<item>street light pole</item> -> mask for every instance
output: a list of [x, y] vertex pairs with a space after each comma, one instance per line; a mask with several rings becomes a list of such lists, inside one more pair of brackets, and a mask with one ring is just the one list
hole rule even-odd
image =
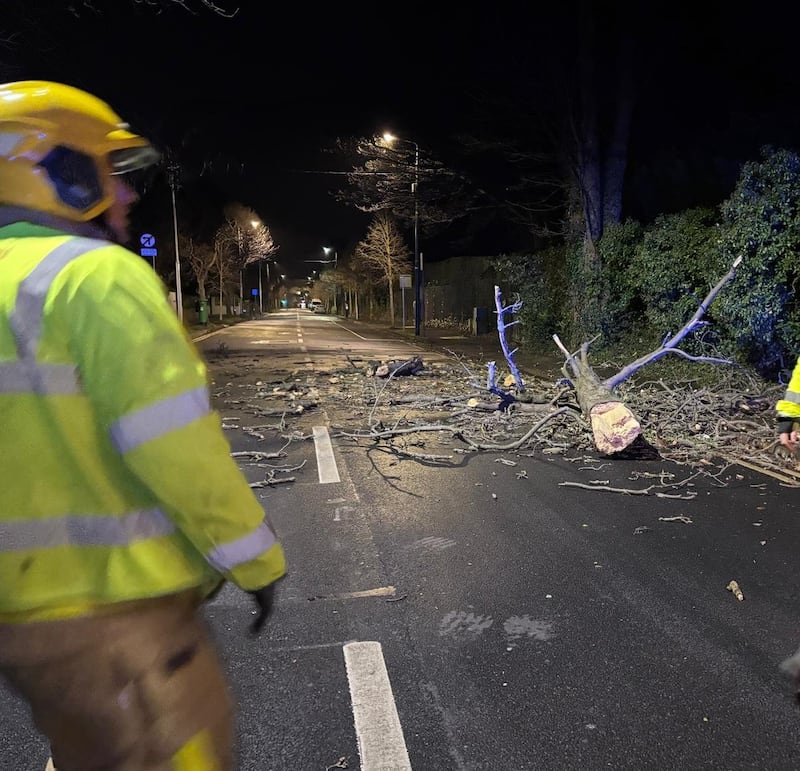
[[421, 290], [422, 276], [421, 255], [419, 249], [419, 197], [418, 193], [419, 179], [419, 144], [412, 140], [399, 138], [387, 132], [383, 134], [383, 139], [388, 142], [399, 141], [413, 145], [415, 150], [414, 169], [414, 181], [411, 185], [414, 199], [414, 252], [415, 316], [415, 336], [419, 336], [421, 332], [422, 306], [422, 294]]
[[[334, 269], [336, 269], [338, 265], [338, 250], [333, 247], [323, 246], [323, 251], [327, 257], [333, 250], [334, 256], [333, 262], [334, 266]], [[331, 263], [330, 259], [325, 261], [318, 261], [324, 263]]]
[[244, 309], [243, 288], [243, 279], [241, 263], [242, 261], [242, 233], [240, 224], [237, 221], [237, 242], [239, 261], [239, 291], [240, 289], [239, 299], [240, 305], [239, 310], [241, 315]]
[[[323, 251], [327, 258], [332, 251], [334, 255], [334, 260], [321, 261], [319, 262], [328, 263], [333, 262], [335, 271], [338, 267], [338, 250], [334, 247], [323, 246]], [[333, 306], [333, 312], [338, 313], [338, 281], [334, 279]]]
[[258, 285], [259, 307], [259, 314], [263, 316], [262, 284], [262, 274], [261, 267], [263, 261], [259, 260], [258, 265]]
[[415, 165], [414, 200], [414, 259], [415, 281], [415, 336], [419, 336], [420, 332], [422, 311], [421, 304], [421, 264], [419, 248], [419, 235], [418, 231], [419, 223], [419, 204], [418, 195], [419, 173], [419, 145], [414, 141], [415, 151]]
[[176, 164], [171, 164], [168, 169], [169, 183], [171, 190], [171, 197], [173, 214], [175, 255], [176, 298], [176, 309], [179, 320], [183, 321], [182, 291], [181, 280], [181, 270], [179, 249], [177, 216], [175, 191], [178, 168]]

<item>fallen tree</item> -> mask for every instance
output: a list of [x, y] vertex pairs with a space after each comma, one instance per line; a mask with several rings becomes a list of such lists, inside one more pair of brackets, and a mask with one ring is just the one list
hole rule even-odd
[[634, 413], [620, 398], [614, 389], [644, 367], [668, 355], [678, 355], [693, 361], [717, 364], [731, 364], [731, 360], [714, 357], [690, 355], [678, 347], [687, 335], [705, 324], [702, 318], [711, 303], [724, 286], [735, 277], [735, 272], [742, 258], [738, 256], [729, 270], [711, 289], [688, 322], [674, 335], [664, 340], [660, 347], [627, 365], [614, 375], [601, 381], [588, 362], [588, 351], [591, 341], [582, 344], [579, 352], [580, 358], [566, 349], [556, 334], [553, 340], [565, 356], [565, 363], [562, 372], [573, 387], [582, 413], [591, 425], [595, 445], [600, 452], [611, 456], [629, 447], [643, 433], [640, 421]]

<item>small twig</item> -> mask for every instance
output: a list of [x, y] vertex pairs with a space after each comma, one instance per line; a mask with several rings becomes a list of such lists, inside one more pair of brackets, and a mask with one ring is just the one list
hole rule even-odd
[[431, 454], [415, 453], [392, 446], [390, 450], [397, 455], [416, 460], [421, 460], [437, 462], [454, 459], [452, 455], [437, 455]]
[[254, 488], [272, 487], [277, 485], [296, 481], [294, 477], [288, 477], [280, 479], [270, 478], [260, 482], [253, 482], [249, 484], [249, 487]]
[[275, 452], [243, 451], [230, 452], [231, 457], [244, 459], [248, 458], [255, 462], [284, 457], [287, 455], [282, 450]]
[[633, 489], [609, 487], [567, 481], [559, 483], [559, 486], [564, 486], [573, 487], [590, 490], [620, 493], [628, 495], [649, 495], [652, 489], [652, 486], [644, 489]]
[[341, 756], [334, 764], [326, 767], [325, 771], [331, 771], [334, 769], [348, 769], [348, 762], [346, 756]]

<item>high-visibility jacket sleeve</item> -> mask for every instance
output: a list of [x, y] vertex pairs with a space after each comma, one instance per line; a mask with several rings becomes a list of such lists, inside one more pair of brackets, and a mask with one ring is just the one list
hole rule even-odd
[[795, 366], [788, 386], [782, 399], [777, 402], [776, 407], [776, 413], [778, 420], [800, 420], [800, 359]]
[[120, 246], [104, 246], [75, 260], [63, 270], [51, 296], [53, 306], [45, 317], [57, 324], [61, 318], [70, 322], [63, 324], [83, 388], [96, 412], [98, 423], [137, 481], [150, 489], [162, 508], [214, 569], [247, 590], [263, 587], [286, 573], [283, 549], [265, 518], [263, 509], [233, 459], [218, 416], [210, 407], [206, 368], [167, 299], [165, 286], [142, 259]]

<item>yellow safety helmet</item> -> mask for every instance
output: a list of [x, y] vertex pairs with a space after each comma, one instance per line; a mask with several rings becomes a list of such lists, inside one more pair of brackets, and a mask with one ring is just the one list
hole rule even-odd
[[114, 199], [111, 176], [150, 166], [158, 160], [159, 154], [146, 139], [129, 131], [128, 126], [104, 101], [82, 90], [59, 83], [43, 81], [22, 81], [0, 84], [0, 205], [19, 206], [82, 222], [91, 220], [110, 207]]

